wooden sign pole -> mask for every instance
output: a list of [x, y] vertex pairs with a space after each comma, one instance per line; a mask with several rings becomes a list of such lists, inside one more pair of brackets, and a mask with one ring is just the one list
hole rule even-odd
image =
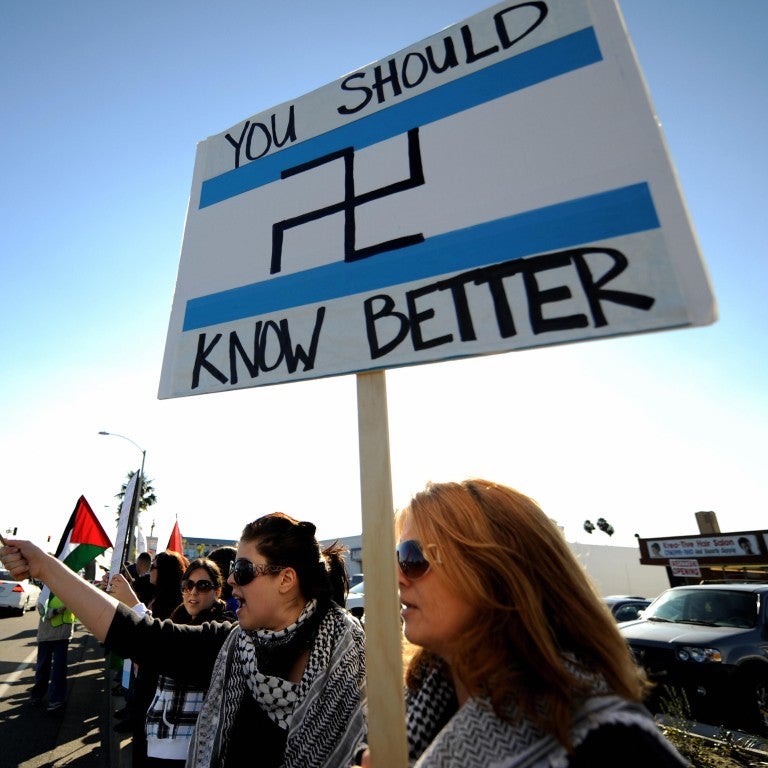
[[385, 372], [378, 371], [357, 374], [358, 419], [362, 514], [362, 540], [365, 586], [366, 658], [369, 732], [368, 738], [373, 766], [392, 768], [408, 767], [402, 664], [402, 641], [396, 571], [393, 500], [392, 495]]

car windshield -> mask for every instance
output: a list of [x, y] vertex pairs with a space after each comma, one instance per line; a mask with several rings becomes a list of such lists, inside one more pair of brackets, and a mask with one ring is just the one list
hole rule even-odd
[[662, 594], [653, 604], [644, 610], [643, 618], [652, 621], [686, 623], [713, 626], [751, 628], [755, 626], [757, 617], [757, 602], [756, 595], [751, 593], [716, 589], [698, 590], [675, 589]]
[[0, 570], [0, 581], [14, 581], [14, 580], [9, 571], [5, 570]]
[[364, 589], [363, 582], [361, 582], [354, 586], [349, 589], [349, 593], [360, 594], [364, 594]]

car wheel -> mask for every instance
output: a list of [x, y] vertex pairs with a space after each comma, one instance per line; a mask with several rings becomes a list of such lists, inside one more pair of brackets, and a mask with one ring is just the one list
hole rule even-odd
[[758, 676], [754, 688], [754, 702], [756, 707], [757, 731], [757, 735], [763, 736], [768, 735], [768, 674], [763, 674]]
[[768, 736], [768, 670], [753, 669], [741, 676], [741, 690], [743, 694], [743, 707], [740, 722], [734, 726], [748, 733], [758, 736]]

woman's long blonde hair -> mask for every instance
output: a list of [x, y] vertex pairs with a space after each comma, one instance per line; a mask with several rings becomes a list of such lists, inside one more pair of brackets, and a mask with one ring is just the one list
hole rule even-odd
[[[407, 523], [414, 537], [420, 541], [436, 577], [443, 579], [462, 599], [477, 609], [473, 623], [457, 641], [450, 668], [473, 695], [489, 696], [497, 715], [507, 720], [513, 704], [568, 747], [567, 729], [576, 704], [591, 692], [592, 684], [564, 664], [564, 653], [575, 659], [585, 673], [599, 673], [613, 692], [634, 702], [642, 699], [647, 685], [614, 621], [559, 530], [532, 499], [511, 488], [481, 479], [473, 479], [458, 483], [433, 483], [416, 495], [396, 517], [398, 535]], [[428, 649], [421, 649], [412, 657], [407, 670], [407, 682], [413, 684], [429, 657]]]

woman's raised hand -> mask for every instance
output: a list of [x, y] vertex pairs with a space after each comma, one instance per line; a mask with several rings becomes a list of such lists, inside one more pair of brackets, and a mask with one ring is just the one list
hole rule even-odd
[[0, 548], [0, 557], [4, 566], [15, 579], [37, 578], [42, 576], [42, 569], [47, 556], [45, 552], [31, 542], [22, 540], [7, 540], [6, 545]]
[[127, 580], [123, 575], [118, 573], [110, 581], [109, 593], [130, 608], [139, 603], [140, 601]]

